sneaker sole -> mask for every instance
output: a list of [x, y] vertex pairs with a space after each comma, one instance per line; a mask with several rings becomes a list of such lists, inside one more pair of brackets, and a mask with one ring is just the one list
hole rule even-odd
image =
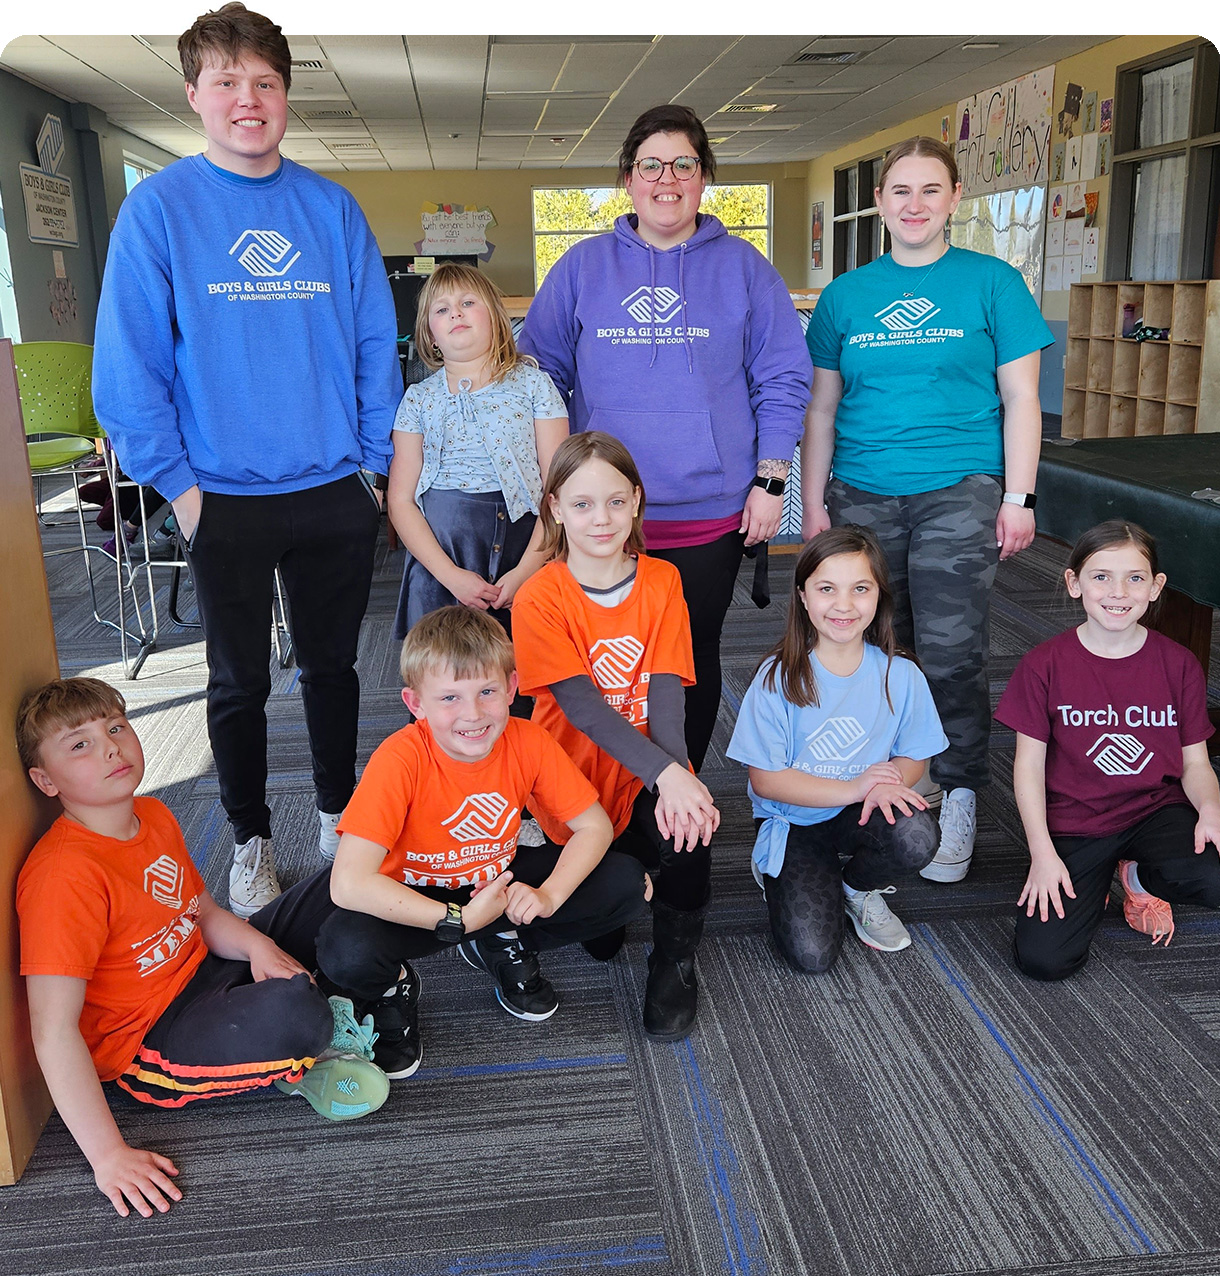
[[939, 863], [934, 860], [919, 871], [919, 875], [926, 880], [942, 883], [954, 883], [963, 880], [968, 873], [972, 862], [972, 858], [963, 861], [952, 863]]
[[[362, 1081], [355, 1087], [360, 1096], [357, 1102], [350, 1101], [357, 1096], [352, 1093], [340, 1082], [333, 1081], [328, 1073], [326, 1083], [320, 1093], [312, 1093], [304, 1084], [308, 1071], [300, 1082], [294, 1085], [278, 1078], [274, 1083], [276, 1088], [287, 1095], [298, 1095], [306, 1100], [320, 1116], [333, 1122], [342, 1122], [360, 1118], [378, 1110], [384, 1105], [389, 1094], [388, 1079], [375, 1064], [361, 1061], [351, 1061], [355, 1065], [352, 1070], [361, 1072]], [[325, 1062], [314, 1067], [327, 1067]]]
[[418, 1058], [407, 1068], [385, 1073], [388, 1080], [394, 1081], [409, 1078], [418, 1070], [422, 1063], [424, 1055], [422, 1041]]
[[244, 920], [247, 920], [260, 910], [266, 904], [245, 904], [233, 901], [230, 897], [228, 906], [228, 910], [236, 916]]
[[900, 942], [892, 946], [887, 946], [880, 943], [868, 933], [851, 913], [846, 913], [852, 924], [860, 941], [867, 946], [877, 951], [886, 952], [895, 952], [904, 950], [910, 946], [912, 941], [909, 934]]

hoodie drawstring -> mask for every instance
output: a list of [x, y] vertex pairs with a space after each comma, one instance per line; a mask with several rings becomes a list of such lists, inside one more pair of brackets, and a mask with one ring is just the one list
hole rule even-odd
[[649, 243], [648, 252], [650, 269], [649, 298], [651, 321], [650, 325], [651, 337], [651, 354], [649, 368], [654, 366], [657, 355], [657, 343], [656, 330], [657, 326], [656, 309], [655, 260], [654, 248]]
[[693, 375], [692, 343], [687, 318], [687, 304], [684, 286], [684, 268], [686, 248], [686, 243], [684, 242], [680, 245], [679, 268], [678, 279], [683, 327], [684, 344], [687, 358], [688, 373]]

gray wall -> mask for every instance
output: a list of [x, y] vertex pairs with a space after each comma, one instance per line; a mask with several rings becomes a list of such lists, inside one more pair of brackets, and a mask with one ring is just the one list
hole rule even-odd
[[[111, 125], [98, 109], [70, 103], [0, 69], [0, 185], [22, 340], [59, 340], [92, 343], [101, 275], [109, 232], [125, 191], [123, 168], [124, 149], [156, 165], [169, 164], [175, 157]], [[66, 153], [59, 172], [72, 180], [80, 247], [62, 249], [71, 303], [53, 314], [51, 289], [55, 280], [53, 246], [32, 243], [28, 237], [19, 163], [37, 164], [35, 141], [46, 113], [57, 114], [63, 123]]]

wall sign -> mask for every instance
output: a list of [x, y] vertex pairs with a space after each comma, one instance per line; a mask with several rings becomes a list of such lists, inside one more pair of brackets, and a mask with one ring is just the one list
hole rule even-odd
[[56, 115], [47, 114], [35, 142], [39, 165], [19, 164], [26, 213], [28, 236], [31, 242], [71, 247], [79, 246], [74, 198], [71, 180], [57, 173], [66, 151], [61, 120]]
[[490, 249], [485, 237], [487, 228], [496, 224], [495, 218], [488, 208], [465, 207], [455, 204], [430, 204], [424, 204], [421, 219], [425, 237], [414, 246], [418, 255], [467, 255], [490, 256]]
[[1047, 183], [1050, 174], [1052, 93], [1055, 67], [1049, 66], [958, 102], [956, 114], [955, 150], [965, 197]]

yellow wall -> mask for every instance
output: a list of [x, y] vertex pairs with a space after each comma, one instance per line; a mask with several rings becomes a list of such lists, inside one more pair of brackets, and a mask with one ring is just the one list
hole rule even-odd
[[[603, 186], [614, 184], [614, 171], [604, 169], [505, 170], [326, 173], [330, 177], [351, 190], [368, 218], [384, 255], [411, 254], [422, 233], [420, 216], [424, 203], [452, 203], [490, 208], [498, 223], [488, 231], [488, 239], [496, 248], [486, 271], [508, 295], [532, 295], [534, 291], [532, 246], [531, 191], [534, 186]], [[803, 285], [808, 265], [808, 243], [806, 190], [808, 165], [803, 162], [778, 165], [722, 166], [718, 172], [722, 181], [771, 182], [773, 201], [772, 262], [792, 288]]]
[[[805, 278], [809, 287], [822, 288], [833, 278], [833, 237], [832, 222], [834, 169], [854, 160], [880, 153], [895, 142], [919, 133], [939, 137], [942, 116], [954, 117], [957, 103], [953, 101], [932, 112], [913, 118], [900, 126], [877, 133], [863, 141], [809, 162], [807, 184], [807, 207], [817, 199], [825, 202], [823, 268], [817, 272], [807, 266]], [[1054, 111], [1062, 103], [1063, 89], [1069, 81], [1081, 85], [1085, 92], [1097, 91], [1099, 101], [1114, 95], [1116, 67], [1194, 38], [1187, 36], [1132, 36], [1116, 38], [1055, 65]], [[1083, 276], [1085, 282], [1102, 279], [1107, 242], [1110, 177], [1106, 175], [1089, 184], [1100, 192], [1098, 223], [1103, 230], [1098, 274]], [[1067, 320], [1068, 291], [1044, 293], [1042, 308], [1047, 319]], [[1052, 142], [1059, 136], [1053, 131]]]

